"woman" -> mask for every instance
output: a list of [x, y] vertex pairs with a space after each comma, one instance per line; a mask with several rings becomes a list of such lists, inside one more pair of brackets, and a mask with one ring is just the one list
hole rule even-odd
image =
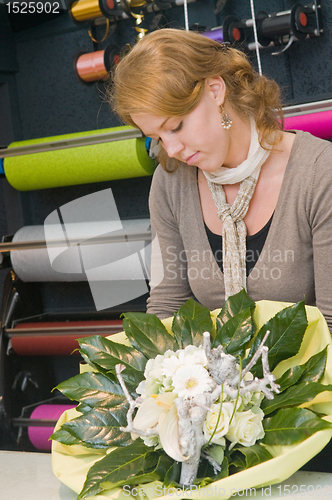
[[114, 109], [125, 122], [141, 129], [144, 134], [158, 141], [161, 147], [158, 166], [153, 177], [150, 196], [151, 224], [157, 236], [153, 247], [151, 289], [147, 311], [162, 317], [170, 316], [191, 296], [211, 310], [221, 307], [225, 298], [245, 288], [254, 301], [262, 299], [293, 302], [305, 299], [306, 304], [319, 306], [332, 330], [332, 144], [302, 132], [284, 132], [279, 120], [282, 114], [277, 83], [256, 74], [243, 53], [219, 44], [197, 33], [163, 28], [145, 36], [120, 63], [115, 71], [112, 98]]

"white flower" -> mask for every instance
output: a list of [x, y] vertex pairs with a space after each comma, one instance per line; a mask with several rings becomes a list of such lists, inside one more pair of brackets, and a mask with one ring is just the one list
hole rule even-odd
[[214, 383], [207, 370], [201, 365], [191, 364], [192, 365], [183, 366], [179, 368], [176, 372], [173, 377], [173, 382], [174, 390], [178, 395], [180, 397], [186, 398], [190, 398], [202, 393], [210, 391], [210, 390]]
[[162, 366], [162, 374], [167, 378], [172, 378], [173, 376], [180, 367], [184, 365], [184, 364], [182, 360], [180, 361], [177, 355], [174, 353], [173, 355], [165, 359], [164, 360]]
[[183, 359], [185, 364], [189, 363], [194, 364], [199, 364], [205, 367], [206, 367], [208, 363], [207, 360], [205, 352], [203, 347], [197, 347], [192, 345], [188, 345], [186, 348], [179, 353], [179, 359]]
[[[189, 458], [182, 455], [179, 444], [178, 419], [177, 410], [174, 401], [176, 393], [166, 393], [147, 398], [139, 408], [137, 413], [133, 421], [133, 425], [134, 429], [145, 431], [148, 429], [155, 429], [158, 436], [141, 437], [147, 446], [152, 446], [158, 444], [159, 440], [165, 452], [176, 461], [183, 461]], [[139, 436], [132, 432], [132, 438], [135, 439]]]
[[263, 438], [265, 433], [263, 428], [262, 421], [264, 417], [263, 411], [257, 407], [254, 407], [254, 412], [252, 409], [242, 412], [236, 412], [229, 427], [226, 437], [231, 442], [230, 449], [231, 449], [238, 443], [245, 447], [249, 447], [255, 444], [256, 441]]
[[220, 445], [225, 445], [225, 436], [229, 429], [229, 422], [234, 410], [234, 402], [223, 402], [222, 405], [218, 404], [211, 404], [211, 411], [207, 413], [205, 421], [203, 425], [203, 430], [206, 441], [208, 442], [213, 434], [211, 442]]
[[203, 347], [197, 347], [192, 345], [188, 345], [185, 349], [181, 349], [172, 354], [172, 351], [167, 351], [170, 353], [169, 357], [164, 359], [162, 370], [163, 375], [170, 378], [173, 377], [177, 370], [181, 367], [190, 364], [197, 364], [201, 365], [205, 367], [207, 364], [207, 360], [205, 352]]
[[153, 394], [157, 394], [161, 386], [162, 388], [163, 383], [162, 364], [164, 360], [164, 356], [158, 355], [153, 359], [149, 359], [146, 364], [144, 373], [145, 379], [144, 381], [140, 382], [136, 390], [137, 393], [142, 395], [143, 398], [147, 398]]

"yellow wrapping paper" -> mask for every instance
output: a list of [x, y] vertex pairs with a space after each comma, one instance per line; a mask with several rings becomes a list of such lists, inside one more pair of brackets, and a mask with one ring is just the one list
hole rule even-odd
[[[191, 491], [175, 490], [167, 492], [177, 498], [190, 498], [198, 500], [207, 497], [213, 500], [221, 499], [226, 500], [233, 496], [237, 492], [251, 488], [259, 489], [266, 486], [279, 483], [287, 479], [324, 448], [332, 436], [332, 429], [318, 432], [299, 444], [288, 446], [279, 446], [267, 447], [274, 458], [259, 465], [240, 472], [201, 488], [192, 487]], [[79, 493], [83, 486], [88, 470], [98, 460], [104, 457], [106, 451], [102, 450], [89, 449], [79, 445], [69, 446], [53, 441], [52, 450], [52, 462], [54, 474], [66, 485], [75, 492]], [[300, 349], [297, 355], [280, 363], [273, 372], [277, 378], [290, 367], [304, 363], [313, 355], [328, 345], [328, 351], [326, 371], [322, 383], [327, 384], [332, 384], [332, 349], [331, 337], [325, 319], [318, 309], [307, 305], [306, 310], [309, 324]], [[139, 498], [138, 493], [144, 492], [148, 500], [169, 498], [160, 481], [139, 486], [135, 492], [135, 496], [130, 495], [128, 489], [116, 488], [90, 498], [98, 500], [107, 499], [116, 499], [121, 500]], [[280, 310], [290, 305], [286, 303], [266, 301], [260, 301], [256, 303], [255, 316], [256, 325], [260, 327]], [[327, 391], [320, 394], [313, 400], [304, 406], [310, 407], [326, 415], [326, 419], [332, 422], [332, 393]], [[55, 429], [79, 415], [74, 409], [65, 412], [60, 418]], [[112, 341], [129, 344], [126, 335], [122, 332], [112, 336]], [[172, 317], [162, 321], [170, 332]], [[212, 311], [212, 317], [216, 317], [220, 310]]]

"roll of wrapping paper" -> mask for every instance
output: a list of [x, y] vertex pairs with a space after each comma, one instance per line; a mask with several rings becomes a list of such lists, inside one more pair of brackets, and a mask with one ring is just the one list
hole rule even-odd
[[[54, 430], [54, 426], [28, 426], [28, 433], [29, 439], [31, 443], [37, 449], [43, 451], [50, 451], [52, 443], [49, 438], [53, 434]], [[75, 405], [51, 404], [41, 404], [35, 408], [30, 416], [30, 419], [47, 420], [53, 420], [56, 422], [57, 420], [62, 414], [65, 411], [75, 407]]]
[[[136, 256], [137, 251], [146, 261], [146, 266], [149, 267], [150, 255], [150, 246], [145, 244], [151, 240], [150, 225], [150, 219], [130, 219], [121, 221], [122, 229], [118, 229], [118, 221], [77, 223], [66, 223], [66, 229], [68, 241], [57, 244], [59, 234], [63, 234], [62, 228], [55, 224], [48, 224], [46, 227], [48, 247], [12, 250], [10, 254], [12, 266], [18, 277], [25, 282], [59, 282], [87, 281], [87, 271], [89, 275], [89, 281], [99, 281], [99, 269], [109, 281], [138, 280], [142, 279], [142, 273], [141, 260]], [[13, 238], [13, 243], [46, 241], [45, 234], [45, 226], [35, 225], [37, 226], [24, 226], [17, 231]], [[125, 241], [131, 237], [138, 238], [129, 244]], [[112, 238], [122, 237], [122, 241], [112, 242]], [[109, 264], [111, 265], [107, 273], [105, 267]], [[91, 274], [96, 273], [95, 280]], [[97, 239], [99, 234], [101, 239]]]
[[301, 130], [309, 132], [313, 135], [320, 138], [325, 139], [332, 139], [332, 110], [325, 111], [314, 113], [304, 114], [293, 116], [285, 116], [284, 121], [284, 130]]
[[[8, 181], [15, 189], [23, 191], [90, 183], [151, 175], [155, 167], [155, 162], [148, 156], [144, 138], [133, 138], [135, 139], [120, 140], [96, 144], [21, 155], [5, 158], [4, 163], [5, 174]], [[69, 139], [81, 138], [106, 133], [129, 130], [127, 126], [94, 131], [84, 132], [11, 143], [8, 148], [51, 143], [57, 141], [65, 141]]]
[[78, 350], [79, 346], [77, 339], [94, 335], [109, 336], [115, 333], [122, 331], [122, 320], [101, 320], [97, 321], [56, 322], [30, 323], [20, 323], [11, 329], [7, 329], [6, 333], [10, 338], [12, 350], [19, 356], [27, 356], [80, 355]]

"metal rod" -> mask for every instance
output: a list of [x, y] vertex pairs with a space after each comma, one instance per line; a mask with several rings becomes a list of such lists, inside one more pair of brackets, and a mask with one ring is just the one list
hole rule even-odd
[[138, 129], [131, 129], [111, 132], [81, 137], [65, 139], [60, 139], [55, 141], [16, 147], [0, 149], [0, 158], [4, 158], [29, 154], [34, 154], [42, 152], [48, 152], [52, 151], [84, 146], [94, 145], [102, 143], [143, 137], [142, 132]]
[[56, 425], [57, 421], [56, 419], [31, 419], [23, 417], [17, 417], [19, 418], [13, 418], [10, 422], [16, 427], [28, 427], [32, 426], [43, 427], [53, 427]]
[[0, 253], [12, 251], [49, 248], [52, 247], [65, 247], [67, 248], [78, 244], [83, 245], [88, 245], [106, 243], [117, 243], [139, 241], [151, 241], [152, 237], [150, 231], [138, 233], [121, 235], [103, 235], [89, 239], [84, 240], [76, 239], [70, 239], [69, 241], [63, 240], [47, 240], [49, 241], [41, 240], [29, 241], [0, 243]]
[[56, 336], [75, 334], [85, 334], [89, 333], [94, 334], [103, 334], [108, 335], [118, 333], [122, 331], [123, 329], [121, 325], [97, 325], [78, 326], [45, 327], [25, 328], [6, 328], [6, 336], [11, 338], [26, 337], [36, 337], [40, 336], [43, 337], [46, 335], [58, 335]]

